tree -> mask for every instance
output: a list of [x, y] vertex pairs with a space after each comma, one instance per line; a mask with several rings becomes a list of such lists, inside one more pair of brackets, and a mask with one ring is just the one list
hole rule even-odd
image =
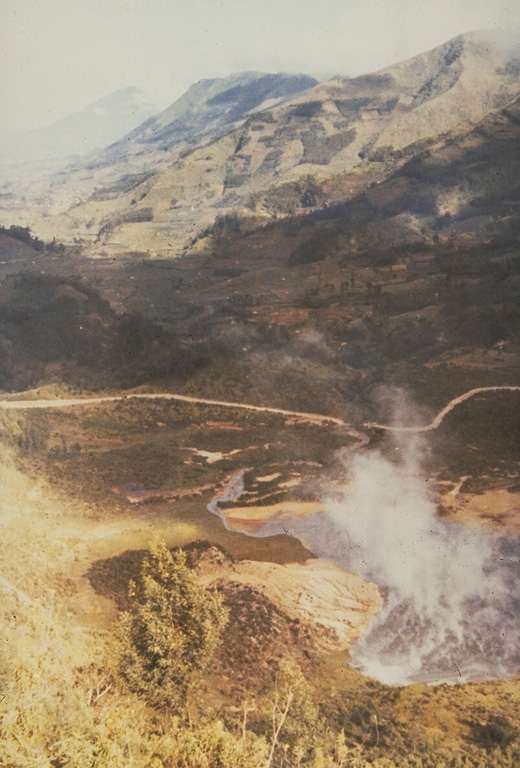
[[122, 616], [118, 628], [120, 650], [119, 671], [131, 690], [142, 695], [154, 706], [180, 710], [185, 705], [188, 693], [214, 652], [227, 619], [227, 612], [218, 593], [207, 590], [199, 582], [197, 575], [187, 566], [185, 553], [180, 549], [171, 553], [163, 542], [153, 544], [143, 562], [140, 578], [137, 583], [131, 582], [129, 592], [132, 608]]
[[280, 765], [300, 766], [302, 762], [308, 765], [320, 765], [320, 749], [316, 752], [319, 740], [323, 740], [326, 725], [312, 699], [312, 689], [299, 667], [288, 667], [281, 673], [277, 683], [271, 715], [271, 723], [272, 733], [270, 750], [266, 768], [273, 768]]

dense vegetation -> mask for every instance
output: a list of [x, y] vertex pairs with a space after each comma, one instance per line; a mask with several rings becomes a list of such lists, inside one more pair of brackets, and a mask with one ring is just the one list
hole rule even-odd
[[132, 691], [143, 695], [152, 706], [171, 709], [174, 713], [186, 706], [188, 694], [193, 687], [196, 675], [206, 667], [217, 645], [227, 617], [218, 594], [212, 594], [198, 585], [195, 575], [188, 569], [183, 551], [179, 550], [172, 555], [165, 546], [158, 543], [152, 547], [148, 557], [144, 560], [139, 581], [130, 584], [129, 594], [131, 609], [121, 619], [118, 633], [121, 645], [119, 667], [121, 675]]
[[25, 271], [6, 278], [0, 288], [0, 388], [11, 391], [26, 389], [53, 378], [78, 386], [91, 389], [110, 386], [126, 387], [171, 376], [179, 381], [197, 365], [203, 355], [202, 351], [188, 342], [183, 344], [172, 329], [168, 330], [137, 312], [117, 314], [96, 290], [78, 278], [63, 277], [32, 271]]
[[[24, 227], [15, 225], [12, 225], [8, 228], [0, 225], [0, 235], [4, 235], [30, 246], [37, 252], [41, 252], [45, 250], [46, 244], [41, 240], [33, 235], [28, 227]], [[53, 243], [51, 247], [55, 247]]]

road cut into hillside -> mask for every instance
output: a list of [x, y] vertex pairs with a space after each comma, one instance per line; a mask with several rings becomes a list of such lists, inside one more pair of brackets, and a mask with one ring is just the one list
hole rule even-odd
[[237, 409], [283, 416], [316, 425], [325, 425], [330, 424], [338, 426], [344, 429], [348, 435], [362, 445], [367, 445], [368, 437], [340, 418], [321, 414], [302, 412], [273, 407], [236, 402], [224, 401], [196, 397], [168, 392], [169, 393], [142, 393], [81, 398], [4, 400], [0, 401], [0, 408], [6, 410], [20, 410], [64, 408], [80, 406], [86, 407], [104, 403], [140, 400], [168, 400], [203, 405], [214, 406], [232, 409]]
[[[160, 393], [134, 393], [118, 395], [76, 398], [52, 399], [5, 399], [0, 401], [0, 408], [4, 410], [20, 410], [62, 408], [81, 406], [86, 407], [103, 403], [139, 400], [168, 400], [233, 409], [239, 409], [294, 418], [307, 423], [326, 426], [328, 424], [336, 425], [346, 430], [348, 434], [362, 445], [366, 445], [370, 441], [366, 434], [356, 429], [352, 425], [337, 417], [320, 414], [296, 411], [274, 407], [229, 401], [224, 401], [167, 392]], [[509, 386], [492, 386], [475, 388], [453, 399], [441, 410], [430, 424], [414, 426], [383, 425], [377, 422], [366, 422], [364, 428], [401, 432], [427, 432], [437, 429], [449, 413], [461, 403], [477, 395], [495, 392], [520, 391], [520, 386], [511, 385]]]
[[520, 386], [494, 386], [475, 388], [451, 400], [436, 416], [429, 425], [413, 426], [385, 425], [375, 422], [370, 422], [363, 424], [367, 428], [396, 432], [409, 432], [416, 433], [433, 431], [440, 427], [446, 416], [456, 407], [467, 400], [481, 394], [485, 394], [494, 392], [515, 391], [520, 391]]

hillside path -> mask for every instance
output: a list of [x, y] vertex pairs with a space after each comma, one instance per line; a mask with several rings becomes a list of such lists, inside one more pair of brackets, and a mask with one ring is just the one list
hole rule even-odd
[[437, 429], [441, 424], [446, 416], [457, 406], [463, 402], [479, 394], [491, 392], [510, 391], [520, 391], [520, 386], [494, 386], [492, 387], [483, 387], [475, 388], [451, 400], [437, 415], [432, 422], [428, 425], [405, 427], [399, 426], [383, 425], [376, 422], [369, 422], [364, 424], [364, 427], [389, 431], [400, 432], [427, 432]]
[[[121, 402], [135, 400], [167, 400], [259, 412], [296, 418], [311, 424], [334, 424], [342, 428], [362, 445], [368, 444], [368, 437], [340, 418], [321, 414], [303, 412], [237, 402], [216, 400], [172, 393], [139, 393], [133, 394], [80, 398], [25, 400], [0, 400], [0, 408], [4, 410], [16, 410], [62, 408], [78, 406], [88, 406], [111, 402]], [[366, 422], [363, 427], [398, 432], [427, 432], [437, 429], [449, 413], [459, 404], [479, 394], [504, 391], [520, 391], [520, 386], [492, 386], [475, 388], [453, 399], [441, 410], [430, 424], [426, 425], [404, 427], [400, 426], [384, 425], [377, 422]]]
[[216, 400], [172, 393], [141, 393], [135, 394], [79, 398], [42, 400], [0, 400], [0, 408], [6, 410], [16, 410], [62, 408], [77, 406], [87, 406], [111, 402], [120, 402], [138, 399], [145, 400], [168, 400], [228, 408], [232, 408], [296, 418], [304, 422], [318, 425], [323, 424], [334, 424], [346, 430], [348, 434], [363, 445], [368, 442], [367, 437], [364, 433], [360, 432], [341, 419], [336, 417], [319, 414], [295, 411], [273, 407], [234, 402]]

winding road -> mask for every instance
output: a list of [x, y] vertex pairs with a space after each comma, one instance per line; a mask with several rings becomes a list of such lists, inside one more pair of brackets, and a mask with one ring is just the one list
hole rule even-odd
[[325, 424], [334, 424], [341, 427], [353, 438], [363, 444], [368, 442], [367, 436], [339, 418], [320, 414], [302, 412], [266, 406], [259, 406], [251, 404], [216, 400], [171, 393], [142, 393], [136, 394], [79, 398], [44, 400], [0, 400], [0, 408], [6, 410], [17, 410], [63, 408], [77, 406], [88, 406], [111, 402], [119, 402], [135, 400], [167, 400], [235, 409], [239, 409], [296, 418], [304, 422], [318, 425]]
[[520, 391], [520, 386], [495, 386], [493, 387], [481, 387], [473, 389], [450, 401], [437, 415], [429, 425], [406, 427], [399, 426], [383, 425], [376, 422], [365, 423], [364, 427], [368, 428], [398, 432], [426, 432], [434, 430], [440, 426], [447, 415], [457, 406], [467, 400], [477, 395], [491, 392], [510, 391]]
[[[140, 393], [82, 398], [26, 400], [0, 400], [0, 410], [18, 410], [63, 408], [79, 406], [88, 406], [112, 402], [120, 402], [136, 400], [167, 400], [234, 409], [239, 409], [296, 418], [307, 423], [320, 425], [333, 424], [342, 428], [354, 439], [364, 446], [370, 441], [367, 436], [340, 418], [321, 414], [302, 412], [272, 407], [202, 398], [172, 393]], [[368, 429], [375, 429], [398, 432], [427, 432], [437, 429], [449, 413], [461, 403], [479, 394], [506, 391], [520, 391], [520, 386], [494, 386], [475, 388], [453, 399], [441, 410], [430, 424], [406, 427], [380, 424], [376, 422], [367, 422], [363, 426]]]

